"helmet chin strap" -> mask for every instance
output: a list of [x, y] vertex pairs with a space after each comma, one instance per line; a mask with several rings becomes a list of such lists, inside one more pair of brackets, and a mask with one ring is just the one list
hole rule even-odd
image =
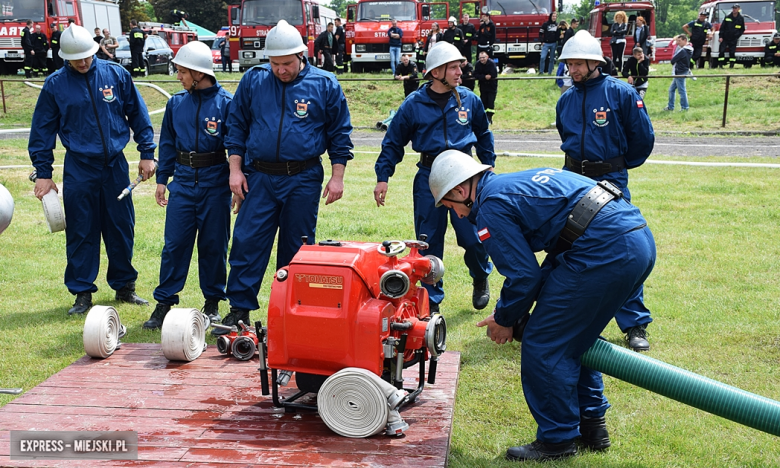
[[592, 69], [590, 68], [589, 59], [586, 63], [588, 68], [588, 72], [585, 76], [583, 82], [584, 82], [591, 78], [591, 76], [598, 68], [598, 66], [597, 66]]
[[458, 102], [458, 107], [459, 109], [462, 105], [461, 100], [459, 94], [456, 89], [456, 86], [452, 86], [446, 79], [446, 66], [445, 64], [444, 75], [445, 77], [441, 79], [437, 78], [434, 75], [433, 79], [440, 82], [447, 88], [451, 90], [455, 97], [457, 102]]
[[463, 201], [459, 201], [453, 200], [443, 197], [442, 200], [449, 201], [449, 202], [462, 204], [468, 208], [472, 208], [474, 202], [472, 198], [473, 190], [473, 186], [475, 177], [472, 176], [469, 180], [469, 192], [467, 196]]

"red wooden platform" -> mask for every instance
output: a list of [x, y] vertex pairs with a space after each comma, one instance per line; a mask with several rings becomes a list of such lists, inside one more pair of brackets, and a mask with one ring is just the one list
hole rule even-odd
[[[261, 396], [257, 359], [244, 362], [219, 354], [213, 345], [193, 363], [169, 362], [163, 355], [159, 344], [123, 344], [121, 349], [104, 361], [85, 356], [0, 409], [0, 466], [168, 466], [172, 467], [241, 465], [246, 466], [406, 466], [423, 467], [446, 466], [447, 462], [460, 357], [459, 353], [447, 352], [440, 359], [435, 385], [427, 385], [416, 402], [403, 408], [400, 414], [409, 425], [404, 437], [396, 438], [380, 435], [365, 439], [346, 438], [333, 434], [314, 412], [287, 413], [273, 406], [270, 397]], [[10, 460], [10, 430], [138, 431], [139, 456], [137, 461], [38, 460], [34, 461]], [[404, 373], [406, 388], [416, 387], [418, 369], [416, 365]], [[293, 385], [279, 389], [282, 396], [292, 395], [298, 389]]]

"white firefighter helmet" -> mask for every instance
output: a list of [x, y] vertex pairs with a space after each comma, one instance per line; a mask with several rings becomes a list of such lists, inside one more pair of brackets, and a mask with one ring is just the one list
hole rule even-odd
[[491, 166], [479, 163], [471, 156], [457, 150], [446, 150], [437, 156], [432, 165], [429, 180], [429, 187], [434, 198], [437, 207], [441, 205], [441, 199], [455, 187], [474, 176], [491, 168]]
[[449, 17], [448, 22], [451, 22], [457, 25], [458, 24], [457, 20], [454, 16], [450, 16], [452, 17]]
[[569, 59], [592, 60], [606, 63], [602, 51], [599, 41], [592, 36], [587, 30], [580, 30], [564, 45], [559, 60], [562, 61]]
[[280, 20], [275, 27], [270, 30], [266, 38], [266, 47], [265, 56], [274, 57], [297, 54], [308, 49], [303, 43], [302, 37], [299, 31], [284, 20]]
[[92, 35], [84, 27], [73, 24], [62, 32], [60, 39], [60, 45], [59, 56], [65, 60], [80, 60], [90, 57], [96, 53], [100, 46], [94, 40]]
[[214, 72], [212, 68], [213, 60], [210, 48], [202, 42], [196, 41], [188, 43], [180, 48], [172, 62], [183, 67], [215, 77]]
[[12, 219], [14, 208], [14, 201], [12, 196], [8, 190], [0, 183], [0, 235], [10, 224]]
[[454, 61], [463, 62], [466, 60], [454, 45], [446, 42], [437, 42], [428, 54], [425, 64], [427, 71], [424, 77], [426, 80], [431, 78], [431, 72], [436, 68]]

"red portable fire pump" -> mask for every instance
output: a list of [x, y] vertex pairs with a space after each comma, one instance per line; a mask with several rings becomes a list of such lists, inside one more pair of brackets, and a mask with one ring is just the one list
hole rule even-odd
[[[418, 280], [433, 285], [443, 277], [443, 262], [435, 256], [423, 256], [418, 252], [429, 247], [422, 235], [420, 241], [386, 241], [379, 243], [324, 241], [316, 245], [303, 245], [290, 264], [276, 271], [269, 302], [267, 330], [256, 322], [263, 395], [269, 393], [267, 371], [271, 368], [273, 404], [291, 413], [297, 409], [315, 409], [330, 428], [338, 433], [352, 437], [364, 437], [378, 433], [386, 426], [388, 435], [399, 435], [407, 427], [395, 410], [415, 400], [425, 385], [425, 361], [430, 360], [427, 383], [434, 384], [438, 357], [446, 349], [446, 322], [440, 314], [430, 315], [427, 291], [417, 285]], [[339, 416], [325, 414], [326, 405], [340, 405], [339, 398], [345, 398], [346, 412], [359, 413], [374, 402], [386, 414], [389, 406], [390, 418], [364, 433], [351, 433], [348, 427], [339, 429]], [[366, 395], [344, 395], [350, 391], [339, 390], [339, 378], [357, 378], [366, 381], [366, 393], [373, 393], [388, 401], [371, 402]], [[419, 381], [416, 389], [404, 389], [402, 371], [416, 363], [419, 367]], [[286, 385], [294, 372], [299, 392], [285, 399], [279, 397], [278, 387]], [[308, 393], [317, 393], [317, 406], [296, 401]], [[358, 394], [361, 383], [351, 380], [347, 386]], [[411, 251], [406, 257], [398, 258], [409, 247]]]

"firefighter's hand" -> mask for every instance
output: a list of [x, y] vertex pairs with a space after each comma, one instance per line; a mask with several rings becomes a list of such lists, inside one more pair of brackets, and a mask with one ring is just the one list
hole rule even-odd
[[233, 194], [231, 206], [233, 210], [233, 214], [238, 214], [240, 210], [241, 204], [242, 206], [242, 199], [240, 199], [234, 194]]
[[503, 344], [513, 341], [513, 327], [503, 327], [495, 322], [493, 313], [477, 324], [477, 327], [488, 327], [487, 333], [491, 340], [499, 344]]
[[627, 79], [627, 83], [629, 84], [633, 84], [634, 81], [632, 76], [629, 76]]
[[322, 198], [326, 198], [326, 205], [334, 202], [342, 198], [344, 188], [343, 179], [345, 165], [341, 164], [334, 164], [332, 167], [332, 175], [325, 188], [322, 195]]
[[154, 174], [156, 169], [155, 164], [155, 160], [151, 159], [140, 160], [138, 167], [139, 171], [139, 175], [141, 175], [143, 179], [141, 180], [145, 181], [151, 178]]
[[718, 42], [722, 42], [724, 40], [721, 38], [719, 38]]
[[242, 202], [245, 198], [245, 193], [248, 192], [248, 186], [246, 178], [241, 170], [235, 171], [231, 170], [230, 172], [229, 183], [231, 191], [234, 195], [234, 199], [238, 198], [237, 199]]
[[155, 200], [159, 206], [164, 207], [168, 204], [168, 202], [165, 196], [166, 188], [166, 184], [158, 184], [155, 193]]
[[54, 191], [58, 193], [58, 189], [56, 185], [52, 179], [44, 179], [38, 178], [35, 183], [34, 195], [40, 200], [53, 189]]
[[378, 207], [385, 205], [385, 198], [387, 193], [388, 187], [388, 182], [378, 182], [374, 190], [374, 196], [376, 203]]
[[32, 50], [30, 51], [31, 55], [35, 55], [35, 54], [34, 50]]

